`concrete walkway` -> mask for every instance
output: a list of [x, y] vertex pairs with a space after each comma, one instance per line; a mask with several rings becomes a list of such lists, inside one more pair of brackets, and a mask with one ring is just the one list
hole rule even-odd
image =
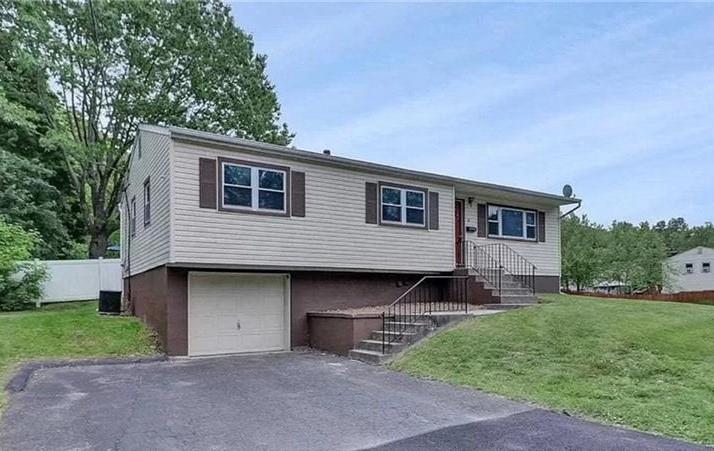
[[40, 369], [33, 374], [23, 392], [11, 394], [0, 431], [0, 449], [5, 451], [26, 450], [343, 450], [369, 449], [390, 450], [526, 449], [655, 450], [694, 450], [695, 446], [664, 438], [590, 423], [476, 391], [416, 379], [397, 372], [315, 352], [292, 353], [131, 364]]

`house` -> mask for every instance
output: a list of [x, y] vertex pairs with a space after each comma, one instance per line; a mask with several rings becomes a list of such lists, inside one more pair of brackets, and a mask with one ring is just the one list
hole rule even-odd
[[575, 203], [577, 199], [395, 167], [175, 127], [140, 126], [131, 155], [121, 206], [122, 254], [126, 300], [132, 312], [153, 327], [170, 355], [197, 355], [291, 349], [309, 344], [307, 312], [392, 303], [427, 275], [445, 277], [464, 273], [486, 288], [485, 294], [471, 293], [471, 303], [499, 302], [509, 289], [557, 293], [560, 282], [560, 206]]
[[666, 274], [664, 292], [671, 293], [701, 291], [714, 290], [714, 273], [712, 273], [712, 266], [714, 263], [714, 249], [701, 246], [686, 251], [672, 256], [666, 259], [664, 265], [664, 270]]
[[597, 282], [593, 285], [590, 291], [594, 293], [615, 294], [626, 294], [629, 289], [628, 285], [616, 280], [606, 280]]

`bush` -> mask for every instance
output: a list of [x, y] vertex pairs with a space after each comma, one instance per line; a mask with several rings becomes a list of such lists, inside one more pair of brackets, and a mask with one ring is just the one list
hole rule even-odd
[[32, 308], [36, 300], [42, 296], [42, 284], [47, 276], [45, 265], [25, 261], [31, 258], [32, 251], [39, 241], [37, 234], [32, 232], [28, 232], [16, 225], [9, 224], [0, 216], [0, 311], [12, 311]]

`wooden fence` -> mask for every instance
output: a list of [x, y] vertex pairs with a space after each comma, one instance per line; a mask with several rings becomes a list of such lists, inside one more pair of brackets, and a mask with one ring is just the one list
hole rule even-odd
[[604, 298], [614, 298], [640, 300], [691, 303], [700, 304], [710, 304], [714, 305], [714, 290], [705, 291], [685, 292], [670, 294], [613, 294], [586, 292], [567, 291], [567, 293], [577, 295]]

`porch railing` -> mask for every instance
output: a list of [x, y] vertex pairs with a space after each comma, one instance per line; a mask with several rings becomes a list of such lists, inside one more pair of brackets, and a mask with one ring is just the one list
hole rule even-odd
[[425, 276], [401, 295], [391, 304], [387, 308], [382, 315], [382, 354], [388, 345], [402, 340], [407, 333], [419, 322], [427, 318], [430, 314], [440, 312], [468, 312], [468, 276]]
[[494, 243], [483, 245], [476, 245], [473, 241], [465, 240], [461, 242], [461, 251], [462, 261], [460, 266], [473, 270], [495, 288], [500, 296], [502, 292], [505, 278], [515, 281], [519, 286], [529, 290], [535, 295], [536, 266], [504, 243]]
[[499, 261], [503, 270], [503, 276], [507, 276], [512, 280], [516, 281], [519, 285], [530, 290], [532, 294], [535, 294], [536, 266], [510, 247], [503, 243], [493, 243], [477, 247], [489, 254]]

